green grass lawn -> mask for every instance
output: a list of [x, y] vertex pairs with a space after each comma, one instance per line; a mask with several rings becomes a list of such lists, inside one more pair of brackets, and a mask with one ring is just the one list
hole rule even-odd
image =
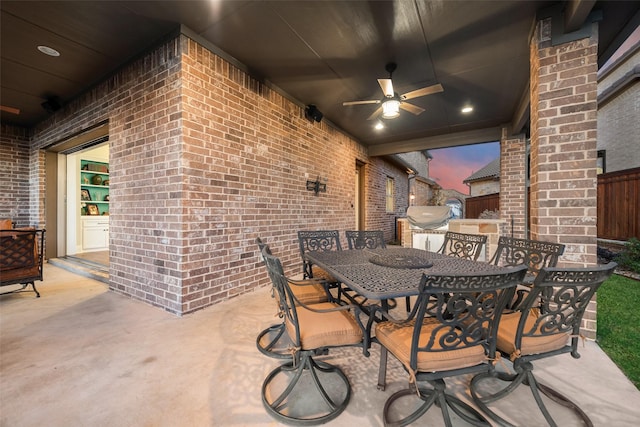
[[613, 274], [597, 291], [597, 341], [603, 350], [636, 386], [640, 390], [640, 281]]

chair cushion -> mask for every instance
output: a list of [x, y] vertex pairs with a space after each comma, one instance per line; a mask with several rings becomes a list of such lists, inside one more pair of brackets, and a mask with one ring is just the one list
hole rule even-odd
[[8, 230], [13, 228], [12, 220], [10, 219], [0, 219], [0, 230]]
[[[480, 345], [465, 347], [453, 350], [439, 351], [418, 351], [417, 370], [423, 372], [431, 372], [452, 370], [482, 364], [486, 359], [484, 347]], [[381, 322], [376, 327], [376, 336], [380, 343], [386, 347], [404, 366], [409, 367], [414, 321], [400, 325], [389, 322]], [[419, 343], [424, 346], [428, 341], [434, 328], [441, 324], [435, 319], [431, 318], [425, 318], [421, 332]], [[434, 350], [438, 350], [442, 348], [438, 343], [439, 338], [445, 334], [444, 330], [437, 332], [436, 341], [433, 346]]]
[[[520, 355], [538, 354], [559, 349], [566, 345], [569, 337], [568, 333], [558, 333], [551, 335], [545, 335], [530, 337], [523, 337], [521, 342]], [[497, 339], [497, 348], [501, 351], [507, 354], [512, 354], [516, 351], [515, 338], [518, 325], [522, 312], [504, 313], [500, 321]], [[536, 320], [539, 316], [538, 311], [532, 309], [525, 323], [524, 331], [530, 331], [534, 326]], [[539, 326], [536, 332], [539, 332]]]
[[305, 304], [315, 304], [325, 302], [327, 302], [328, 298], [324, 286], [316, 283], [303, 285], [301, 286], [290, 283], [290, 288], [292, 292], [299, 301]]
[[[363, 334], [355, 319], [351, 313], [345, 310], [319, 313], [307, 309], [303, 307], [297, 307], [298, 318], [300, 330], [301, 350], [307, 350], [325, 347], [348, 345], [358, 344], [362, 342]], [[325, 310], [339, 307], [336, 303], [327, 303], [313, 304], [312, 308], [318, 310]], [[288, 319], [285, 322], [287, 330], [290, 336], [295, 337], [295, 328]]]
[[325, 281], [332, 282], [338, 282], [338, 280], [336, 279], [330, 274], [323, 269], [319, 267], [314, 265], [313, 267], [312, 265], [312, 270], [313, 278], [327, 280]]

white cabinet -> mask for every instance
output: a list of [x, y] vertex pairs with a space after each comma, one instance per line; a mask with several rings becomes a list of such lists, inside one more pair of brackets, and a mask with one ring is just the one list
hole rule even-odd
[[444, 231], [440, 232], [436, 231], [429, 232], [421, 231], [419, 232], [413, 232], [412, 235], [413, 240], [412, 243], [412, 247], [429, 251], [434, 252], [438, 251], [442, 246], [444, 242]]
[[93, 218], [89, 216], [84, 216], [82, 219], [82, 243], [83, 251], [98, 250], [107, 250], [109, 246], [109, 217], [103, 217]]

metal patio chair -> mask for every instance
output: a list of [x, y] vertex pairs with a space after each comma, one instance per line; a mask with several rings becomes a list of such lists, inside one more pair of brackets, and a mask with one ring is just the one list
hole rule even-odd
[[509, 266], [526, 265], [528, 268], [528, 273], [523, 283], [524, 286], [520, 286], [517, 291], [513, 301], [509, 304], [509, 308], [516, 309], [526, 295], [531, 284], [540, 270], [545, 267], [556, 267], [560, 256], [563, 254], [565, 248], [564, 244], [502, 236], [499, 239], [496, 251], [489, 262], [494, 265], [503, 266]]
[[[533, 361], [539, 366], [544, 365], [544, 359], [569, 352], [575, 358], [579, 358], [578, 347], [581, 322], [586, 309], [597, 289], [614, 271], [616, 264], [612, 262], [603, 266], [584, 268], [542, 268], [526, 298], [516, 312], [503, 314], [499, 326], [497, 336], [497, 350], [511, 360], [515, 374], [496, 372], [487, 372], [478, 374], [472, 379], [470, 388], [474, 402], [494, 420], [504, 426], [513, 426], [512, 422], [497, 414], [489, 405], [509, 396], [519, 385], [524, 384], [528, 386], [539, 408], [550, 426], [557, 426], [539, 393], [541, 392], [557, 403], [573, 410], [587, 427], [593, 425], [586, 414], [573, 402], [550, 387], [538, 382], [533, 373]], [[531, 416], [520, 413], [510, 416], [525, 425], [532, 423]], [[502, 385], [496, 392], [495, 382]]]
[[[380, 248], [385, 250], [386, 244], [384, 240], [384, 233], [380, 230], [349, 230], [344, 232], [350, 250], [376, 249]], [[348, 298], [352, 302], [360, 304], [365, 304], [368, 300], [361, 296], [355, 294], [347, 288], [342, 288], [340, 292]], [[387, 300], [388, 308], [394, 308], [397, 304], [394, 298]]]
[[361, 323], [359, 306], [353, 305], [341, 305], [331, 302], [308, 305], [298, 300], [291, 289], [290, 280], [285, 276], [280, 259], [263, 251], [263, 255], [274, 287], [277, 300], [284, 319], [285, 330], [292, 343], [292, 359], [279, 366], [269, 373], [263, 383], [261, 393], [264, 406], [268, 413], [279, 421], [291, 424], [310, 425], [325, 423], [337, 417], [346, 408], [350, 398], [351, 390], [348, 379], [339, 368], [324, 361], [315, 360], [314, 356], [327, 354], [330, 348], [349, 346], [361, 346], [368, 357], [368, 340], [364, 340], [364, 334], [371, 326], [371, 319], [366, 327]]
[[322, 278], [335, 283], [338, 281], [321, 268], [315, 266], [305, 258], [305, 254], [309, 252], [342, 251], [338, 230], [316, 230], [314, 231], [298, 231], [298, 239], [300, 252], [303, 263], [303, 272], [304, 278]]
[[[419, 287], [420, 293], [413, 310], [407, 319], [402, 321], [389, 320], [378, 323], [375, 329], [375, 339], [401, 362], [410, 377], [410, 386], [389, 396], [382, 414], [386, 426], [404, 426], [417, 421], [422, 416], [434, 405], [439, 407], [446, 426], [452, 426], [450, 410], [466, 421], [478, 426], [491, 426], [486, 418], [472, 407], [446, 391], [445, 378], [471, 373], [492, 371], [493, 366], [487, 355], [495, 351], [497, 326], [504, 308], [512, 296], [516, 286], [524, 277], [527, 269], [523, 266], [510, 268], [506, 272], [481, 275], [423, 275]], [[410, 406], [412, 411], [406, 410], [408, 400], [418, 402]], [[417, 383], [430, 383], [428, 388]], [[399, 400], [406, 401], [404, 406]], [[382, 317], [389, 317], [382, 312]]]
[[[447, 231], [444, 236], [444, 240], [442, 245], [437, 252], [443, 254], [460, 258], [476, 261], [480, 255], [488, 237], [484, 235], [467, 234], [455, 232]], [[411, 309], [410, 298], [406, 297], [406, 309], [408, 313]]]
[[348, 246], [350, 250], [357, 249], [367, 249], [386, 248], [383, 231], [377, 230], [350, 230], [344, 232], [347, 240]]
[[[291, 354], [290, 349], [291, 343], [286, 334], [284, 320], [282, 322], [272, 325], [260, 332], [256, 340], [257, 347], [260, 352], [270, 357], [285, 359], [291, 359]], [[298, 300], [306, 304], [310, 304], [323, 303], [329, 301], [329, 294], [326, 283], [319, 279], [308, 279], [304, 280], [290, 280], [292, 285], [291, 289]], [[259, 236], [256, 240], [260, 253], [261, 259], [266, 266], [266, 261], [263, 254], [267, 254], [272, 255], [270, 248]], [[272, 288], [272, 297], [275, 297], [275, 288]]]
[[443, 245], [437, 252], [443, 254], [476, 261], [482, 252], [487, 240], [487, 235], [468, 234], [448, 231], [445, 233]]
[[336, 289], [337, 293], [336, 300], [340, 302], [341, 294], [341, 289], [340, 282], [330, 274], [306, 259], [305, 254], [309, 252], [341, 251], [342, 249], [338, 230], [312, 230], [310, 231], [298, 231], [298, 238], [299, 248], [302, 260], [303, 274], [303, 278], [310, 278], [323, 279], [329, 284], [329, 288]]

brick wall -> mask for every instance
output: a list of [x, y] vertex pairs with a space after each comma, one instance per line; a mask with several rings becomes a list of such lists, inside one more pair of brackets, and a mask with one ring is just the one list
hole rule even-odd
[[[366, 207], [376, 207], [374, 208], [368, 208], [365, 219], [366, 229], [375, 230], [383, 230], [386, 241], [392, 241], [395, 236], [396, 218], [405, 216], [408, 205], [408, 178], [406, 172], [378, 157], [372, 157], [367, 165], [365, 169], [367, 185], [365, 192]], [[395, 201], [394, 206], [395, 210], [391, 213], [386, 213], [386, 181], [387, 177], [393, 178], [395, 187], [394, 191]]]
[[[29, 183], [8, 191], [12, 212], [14, 201], [29, 200], [29, 214], [44, 225], [44, 151], [40, 149], [103, 121], [109, 121], [110, 169], [110, 288], [116, 291], [181, 315], [268, 284], [253, 241], [261, 235], [281, 258], [289, 274], [298, 274], [301, 266], [295, 231], [302, 229], [354, 229], [354, 187], [356, 159], [366, 163], [366, 228], [385, 229], [385, 237], [393, 238], [394, 216], [385, 212], [384, 193], [376, 194], [385, 184], [386, 176], [395, 176], [398, 214], [406, 209], [406, 173], [380, 159], [369, 159], [363, 146], [326, 124], [306, 121], [302, 108], [218, 57], [183, 35], [158, 47], [68, 105], [31, 131], [29, 150], [26, 135], [2, 129], [2, 150], [13, 153], [19, 166], [11, 170], [12, 179]], [[305, 188], [306, 179], [326, 178], [327, 192], [316, 196]]]
[[18, 227], [30, 226], [39, 223], [31, 220], [31, 197], [30, 185], [31, 181], [30, 170], [30, 150], [28, 132], [24, 129], [2, 124], [1, 128], [0, 141], [0, 219], [9, 218], [15, 222]]
[[[531, 45], [531, 238], [566, 244], [565, 252], [557, 264], [562, 267], [595, 265], [597, 261], [596, 254], [597, 180], [596, 176], [597, 96], [597, 36], [552, 46], [550, 20], [540, 21]], [[596, 306], [593, 300], [583, 321], [583, 334], [595, 339]], [[593, 32], [597, 35], [597, 25], [593, 24]]]
[[[266, 240], [291, 273], [299, 273], [301, 266], [296, 233], [300, 229], [353, 229], [356, 221], [353, 203], [356, 159], [367, 160], [362, 146], [324, 123], [309, 122], [305, 118], [301, 107], [289, 101], [277, 92], [254, 80], [191, 40], [186, 40], [183, 58], [183, 80], [182, 91], [184, 148], [183, 169], [184, 191], [181, 196], [186, 222], [187, 237], [184, 243], [184, 271], [188, 273], [183, 282], [185, 312], [244, 292], [266, 282], [266, 276], [258, 261], [255, 238], [260, 236]], [[305, 188], [306, 180], [326, 179], [327, 192], [316, 195]], [[368, 200], [366, 204], [376, 204], [377, 200]], [[376, 176], [368, 176], [367, 181], [375, 180]], [[367, 196], [373, 192], [366, 188]]]
[[413, 205], [416, 206], [424, 206], [429, 205], [434, 193], [432, 186], [430, 183], [423, 180], [418, 177], [417, 176], [413, 182], [413, 186], [412, 191], [414, 192], [415, 198]]
[[524, 134], [516, 138], [507, 138], [507, 129], [503, 129], [500, 147], [501, 154], [500, 171], [500, 218], [508, 222], [510, 230], [513, 219], [513, 237], [520, 238], [527, 238], [525, 227], [526, 195], [526, 148]]

